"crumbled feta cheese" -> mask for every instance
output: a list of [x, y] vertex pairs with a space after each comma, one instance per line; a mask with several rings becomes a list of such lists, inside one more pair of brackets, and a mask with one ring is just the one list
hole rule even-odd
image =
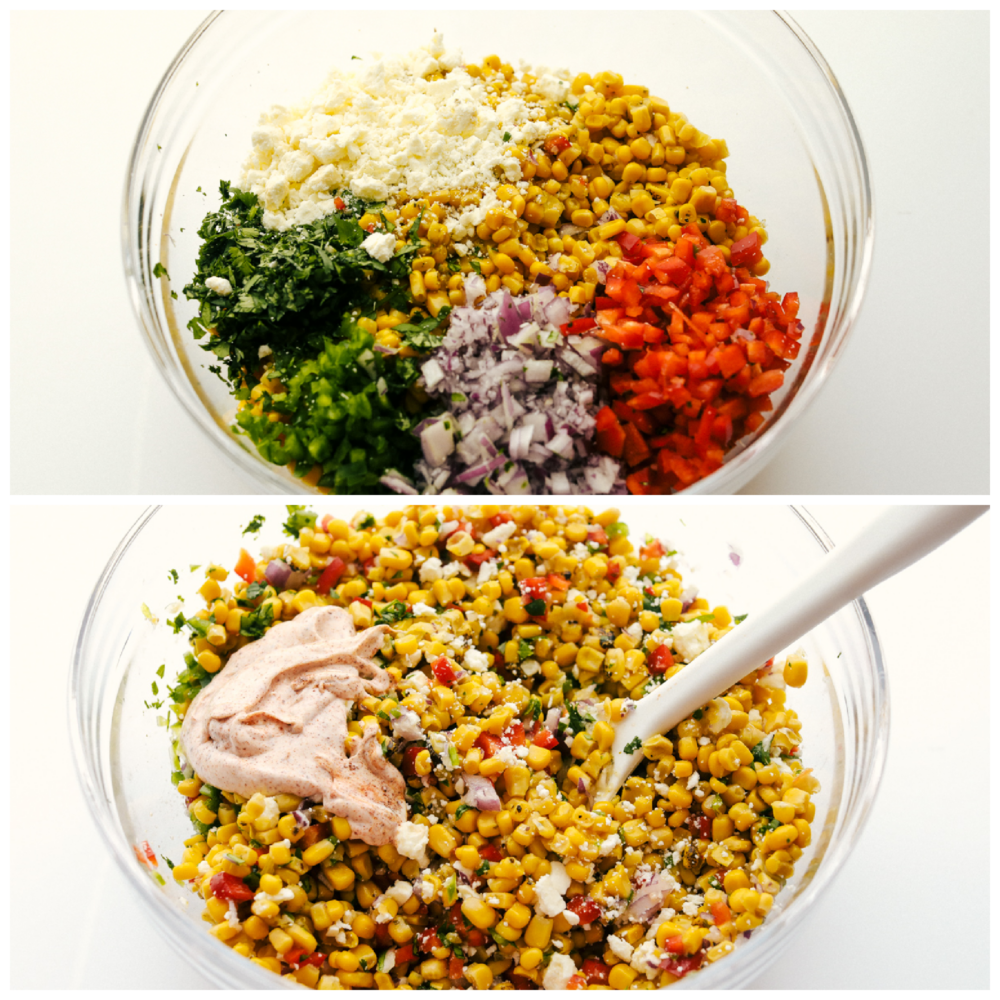
[[373, 258], [384, 263], [394, 257], [396, 238], [393, 233], [386, 233], [372, 232], [361, 244], [361, 248], [367, 252]]
[[540, 671], [540, 664], [537, 660], [529, 658], [525, 660], [520, 664], [520, 668], [523, 675], [528, 677], [533, 676]]
[[413, 886], [408, 882], [402, 880], [398, 880], [384, 893], [388, 898], [392, 899], [400, 906], [406, 903], [413, 894]]
[[697, 787], [701, 779], [699, 770], [695, 767], [687, 782], [687, 790], [692, 791]]
[[563, 911], [562, 916], [571, 926], [576, 926], [580, 923], [580, 919], [578, 915], [569, 909]]
[[629, 965], [638, 972], [646, 975], [649, 980], [654, 978], [659, 974], [658, 955], [658, 949], [655, 941], [648, 940], [643, 942], [634, 950]]
[[418, 602], [412, 606], [411, 610], [414, 616], [433, 615], [436, 613], [434, 608], [422, 602]]
[[695, 916], [699, 910], [704, 901], [704, 897], [694, 894], [688, 894], [682, 906], [682, 912], [689, 916]]
[[[412, 687], [418, 691], [425, 692], [429, 691], [430, 687], [430, 682], [427, 676], [420, 671], [413, 671], [405, 676], [402, 682], [402, 686], [407, 687]], [[419, 660], [420, 652], [419, 650], [414, 654]]]
[[285, 886], [274, 894], [270, 894], [263, 891], [258, 891], [253, 898], [257, 901], [270, 902], [278, 903], [294, 898], [294, 891], [289, 887]]
[[673, 646], [674, 650], [684, 661], [689, 662], [702, 653], [709, 647], [710, 643], [708, 623], [694, 620], [689, 622], [679, 622], [672, 628]]
[[618, 847], [622, 845], [621, 838], [616, 834], [612, 834], [600, 843], [600, 853], [601, 857], [610, 855]]
[[478, 585], [481, 586], [498, 575], [498, 566], [496, 560], [488, 560], [481, 563], [477, 580]]
[[504, 762], [506, 766], [511, 767], [519, 764], [520, 760], [516, 753], [516, 749], [512, 746], [503, 746], [493, 755], [498, 759]]
[[442, 577], [442, 565], [441, 560], [437, 557], [432, 557], [425, 560], [421, 566], [419, 573], [420, 583], [432, 583]]
[[482, 543], [489, 548], [495, 548], [502, 543], [506, 542], [517, 530], [517, 524], [513, 521], [509, 521], [500, 524], [482, 536]]
[[465, 652], [464, 659], [464, 666], [469, 670], [478, 672], [487, 670], [489, 667], [489, 660], [488, 655], [472, 647]]
[[258, 358], [261, 359], [267, 357], [273, 353], [271, 349], [268, 345], [261, 345], [258, 349]]
[[429, 827], [408, 821], [404, 821], [399, 827], [395, 836], [395, 846], [398, 852], [405, 857], [416, 860], [422, 865], [428, 865], [426, 850], [429, 838]]
[[633, 954], [634, 949], [629, 943], [622, 938], [616, 935], [610, 935], [606, 941], [613, 954], [619, 958], [624, 962], [629, 963]]
[[232, 294], [233, 289], [231, 284], [226, 278], [217, 276], [210, 276], [205, 280], [205, 284], [208, 289], [223, 297]]
[[241, 928], [236, 905], [234, 901], [230, 899], [228, 906], [228, 910], [226, 916], [226, 921], [229, 926], [237, 930]]
[[565, 902], [563, 895], [570, 886], [571, 880], [563, 864], [554, 860], [551, 864], [551, 872], [539, 879], [535, 886], [536, 902], [537, 908], [547, 917], [554, 917], [563, 912], [565, 908]]
[[424, 732], [420, 724], [420, 718], [417, 713], [408, 708], [401, 710], [398, 718], [392, 720], [392, 732], [394, 737], [398, 739], [414, 741], [423, 739]]
[[543, 989], [548, 990], [561, 990], [565, 988], [570, 979], [576, 972], [576, 966], [571, 957], [564, 955], [554, 954], [551, 959], [543, 977]]

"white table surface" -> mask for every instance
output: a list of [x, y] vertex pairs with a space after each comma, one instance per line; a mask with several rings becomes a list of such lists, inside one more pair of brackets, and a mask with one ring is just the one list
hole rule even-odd
[[[876, 247], [868, 296], [849, 345], [828, 385], [770, 464], [743, 491], [760, 494], [984, 494], [988, 492], [988, 57], [988, 13], [807, 13], [795, 15], [832, 65], [852, 107], [869, 154], [876, 204]], [[120, 250], [121, 199], [127, 159], [143, 112], [166, 66], [203, 17], [197, 12], [57, 12], [11, 15], [11, 489], [19, 495], [82, 494], [118, 495], [257, 493], [250, 479], [230, 465], [173, 398], [148, 357], [125, 293]]]
[[[867, 824], [845, 866], [803, 924], [785, 957], [748, 986], [759, 988], [986, 988], [989, 984], [989, 620], [989, 514], [931, 555], [867, 595], [890, 675], [891, 736], [883, 782]], [[91, 822], [74, 774], [65, 722], [68, 669], [77, 630], [89, 593], [110, 553], [143, 508], [80, 504], [12, 507], [11, 563], [29, 572], [11, 587], [11, 621], [16, 622], [11, 651], [10, 733], [11, 759], [11, 986], [15, 988], [208, 988], [205, 980], [157, 936]], [[836, 542], [843, 542], [871, 520], [881, 507], [810, 507]], [[36, 567], [58, 567], [58, 591], [40, 578]], [[52, 938], [53, 921], [70, 930]]]

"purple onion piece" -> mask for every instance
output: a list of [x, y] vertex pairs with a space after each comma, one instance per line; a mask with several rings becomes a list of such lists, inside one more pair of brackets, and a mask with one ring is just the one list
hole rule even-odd
[[270, 560], [265, 572], [265, 579], [278, 590], [284, 588], [292, 572], [291, 568], [288, 564], [281, 560]]

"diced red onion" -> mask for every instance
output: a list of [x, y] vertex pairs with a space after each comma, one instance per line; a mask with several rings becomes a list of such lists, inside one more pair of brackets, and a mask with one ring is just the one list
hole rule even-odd
[[311, 817], [307, 812], [300, 810], [295, 810], [292, 815], [296, 823], [300, 828], [305, 829], [311, 825]]
[[430, 466], [440, 466], [449, 455], [454, 451], [455, 446], [453, 432], [445, 425], [447, 421], [442, 417], [437, 420], [424, 429], [420, 434], [421, 444], [424, 456]]
[[463, 796], [463, 801], [474, 808], [481, 811], [498, 811], [502, 809], [502, 803], [493, 785], [487, 778], [477, 774], [473, 775], [463, 771], [462, 776], [466, 784], [466, 790]]
[[265, 579], [273, 586], [279, 590], [284, 588], [292, 571], [290, 566], [282, 560], [271, 560], [265, 571]]
[[545, 728], [551, 733], [556, 734], [562, 711], [558, 706], [549, 710], [545, 717]]
[[380, 483], [399, 494], [412, 495], [418, 495], [418, 491], [409, 479], [394, 471], [390, 470], [386, 475], [380, 477]]

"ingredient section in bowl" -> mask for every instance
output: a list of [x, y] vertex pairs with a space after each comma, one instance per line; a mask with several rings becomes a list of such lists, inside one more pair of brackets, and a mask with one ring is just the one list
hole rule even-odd
[[807, 664], [800, 654], [761, 667], [670, 731], [642, 743], [643, 762], [614, 798], [590, 802], [619, 724], [643, 694], [692, 662], [738, 622], [725, 606], [712, 607], [683, 574], [682, 558], [659, 539], [646, 538], [637, 552], [615, 510], [596, 516], [582, 507], [408, 507], [379, 521], [361, 512], [350, 523], [295, 510], [286, 527], [293, 541], [240, 557], [231, 591], [225, 568], [209, 565], [201, 591], [206, 607], [169, 623], [190, 631], [192, 648], [172, 691], [177, 784], [196, 828], [172, 874], [205, 900], [210, 933], [249, 960], [306, 986], [319, 988], [659, 986], [724, 958], [763, 922], [810, 840], [817, 782], [801, 761], [801, 724], [784, 695], [806, 681]]
[[287, 466], [308, 485], [335, 492], [478, 493], [674, 493], [714, 473], [738, 441], [760, 430], [799, 348], [798, 297], [767, 290], [766, 229], [736, 199], [726, 172], [727, 144], [702, 132], [663, 100], [618, 75], [513, 68], [495, 56], [467, 64], [436, 36], [430, 45], [405, 55], [362, 61], [356, 71], [335, 71], [312, 97], [296, 108], [276, 107], [262, 116], [237, 185], [221, 184], [222, 206], [203, 220], [197, 273], [184, 292], [200, 306], [189, 325], [237, 397], [236, 424], [268, 462]]

